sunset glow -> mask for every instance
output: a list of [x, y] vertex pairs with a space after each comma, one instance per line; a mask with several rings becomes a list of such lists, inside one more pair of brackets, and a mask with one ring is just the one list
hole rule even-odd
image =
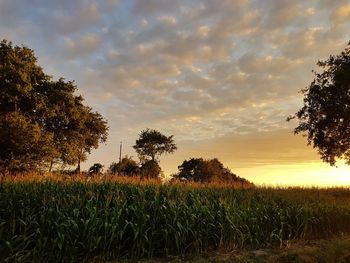
[[350, 168], [344, 164], [337, 167], [330, 167], [329, 165], [317, 162], [318, 163], [311, 163], [288, 165], [269, 165], [258, 167], [254, 169], [244, 168], [237, 170], [237, 173], [244, 175], [248, 179], [258, 185], [267, 186], [280, 186], [284, 187], [287, 186], [330, 187], [350, 187]]

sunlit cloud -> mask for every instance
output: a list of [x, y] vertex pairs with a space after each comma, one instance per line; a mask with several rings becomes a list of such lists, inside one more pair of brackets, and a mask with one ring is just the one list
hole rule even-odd
[[336, 10], [335, 9], [331, 16], [331, 21], [335, 23], [342, 23], [349, 22], [350, 18], [350, 4], [348, 4], [346, 5], [338, 7]]

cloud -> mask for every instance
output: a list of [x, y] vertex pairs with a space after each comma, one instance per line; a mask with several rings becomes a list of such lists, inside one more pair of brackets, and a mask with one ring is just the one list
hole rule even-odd
[[160, 18], [159, 16], [159, 21], [166, 24], [171, 25], [176, 25], [177, 21], [177, 19], [173, 16], [161, 16]]
[[51, 26], [54, 27], [56, 32], [65, 35], [78, 31], [93, 25], [99, 21], [100, 17], [100, 13], [96, 4], [90, 4], [86, 5], [82, 4], [76, 6], [72, 5], [69, 9], [63, 8], [54, 10], [53, 13], [49, 11], [50, 18], [48, 18], [49, 22], [51, 19]]
[[133, 11], [138, 14], [152, 14], [158, 12], [166, 11], [171, 10], [175, 10], [178, 5], [179, 1], [175, 0], [135, 0], [134, 2]]
[[338, 7], [331, 15], [331, 21], [334, 23], [345, 23], [350, 21], [350, 4], [349, 4]]
[[91, 34], [87, 34], [89, 35], [84, 35], [74, 40], [70, 38], [65, 38], [65, 52], [66, 50], [67, 57], [71, 58], [80, 57], [85, 54], [90, 54], [94, 52], [101, 44], [101, 40], [98, 36]]

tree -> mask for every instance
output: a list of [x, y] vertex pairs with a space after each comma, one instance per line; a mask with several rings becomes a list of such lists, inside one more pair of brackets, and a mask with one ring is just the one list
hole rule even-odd
[[204, 166], [206, 162], [201, 158], [192, 158], [189, 160], [184, 160], [182, 164], [178, 166], [179, 172], [176, 177], [179, 179], [183, 180], [192, 181], [203, 181], [207, 180], [206, 175], [202, 173], [203, 167]]
[[74, 146], [76, 151], [77, 161], [77, 173], [80, 173], [80, 162], [86, 160], [87, 154], [89, 154], [93, 148], [97, 148], [99, 144], [107, 141], [108, 131], [107, 123], [100, 114], [96, 112], [92, 112], [91, 108], [85, 106], [81, 106], [78, 115], [79, 117], [72, 130], [73, 138], [75, 138]]
[[230, 183], [234, 183], [238, 182], [244, 184], [248, 184], [250, 183], [246, 180], [237, 176], [236, 174], [232, 173], [229, 169], [224, 167], [222, 163], [216, 158], [208, 160], [204, 160], [203, 158], [192, 158], [189, 160], [185, 160], [178, 168], [180, 172], [173, 177], [176, 179], [182, 181], [191, 181], [203, 183], [207, 183], [215, 181]]
[[96, 163], [90, 167], [88, 173], [90, 174], [88, 175], [98, 174], [102, 173], [103, 167], [103, 165], [99, 163]]
[[70, 165], [76, 164], [78, 159], [77, 138], [78, 129], [82, 122], [81, 113], [84, 109], [83, 100], [82, 96], [74, 96], [73, 94], [77, 89], [73, 82], [64, 80], [62, 77], [57, 81], [47, 81], [41, 85], [35, 86], [36, 93], [45, 95], [42, 100], [45, 102], [40, 110], [35, 111], [40, 118], [35, 118], [35, 120], [40, 122], [45, 131], [53, 134], [53, 141], [58, 153], [49, 160], [50, 164], [49, 171], [51, 171], [52, 167], [55, 163], [62, 163]]
[[109, 170], [110, 173], [115, 174], [130, 176], [136, 175], [139, 171], [139, 168], [136, 162], [136, 161], [133, 160], [132, 157], [128, 157], [127, 155], [125, 156], [124, 156], [120, 162], [116, 163], [114, 162], [110, 165]]
[[52, 140], [52, 135], [43, 132], [39, 124], [32, 120], [31, 115], [34, 115], [42, 106], [40, 98], [33, 90], [33, 87], [41, 84], [49, 79], [49, 78], [36, 63], [37, 61], [32, 50], [25, 47], [14, 47], [5, 40], [0, 42], [0, 142], [0, 168], [2, 173], [9, 172], [17, 172], [35, 167], [39, 168], [46, 157], [53, 156], [55, 152], [51, 146]]
[[348, 164], [350, 164], [350, 41], [348, 45], [341, 54], [335, 56], [331, 55], [327, 61], [320, 61], [316, 64], [324, 70], [321, 74], [314, 71], [315, 77], [309, 86], [301, 91], [304, 96], [304, 106], [296, 113], [287, 119], [289, 121], [295, 118], [299, 120], [299, 124], [294, 130], [294, 134], [302, 133], [306, 133], [308, 143], [318, 150], [322, 160], [334, 166], [337, 159], [345, 159]]
[[[83, 98], [74, 94], [77, 89], [73, 82], [66, 81], [62, 78], [57, 81], [53, 81], [50, 76], [46, 75], [38, 64], [33, 51], [25, 47], [13, 46], [11, 42], [4, 40], [0, 42], [0, 126], [2, 135], [0, 139], [1, 151], [0, 157], [1, 171], [14, 172], [48, 166], [50, 171], [53, 164], [59, 162], [70, 165], [77, 164], [80, 172], [80, 161], [86, 159], [86, 155], [90, 152], [92, 148], [97, 148], [99, 143], [106, 141], [108, 128], [106, 122], [99, 113], [93, 112], [91, 108], [83, 104]], [[21, 164], [14, 168], [13, 163]]]
[[143, 163], [140, 170], [141, 176], [141, 178], [155, 179], [159, 179], [162, 173], [162, 171], [157, 161], [151, 160], [147, 160], [147, 161]]
[[159, 161], [159, 156], [163, 154], [169, 154], [174, 152], [177, 148], [176, 144], [175, 144], [173, 139], [173, 135], [168, 137], [156, 130], [151, 129], [147, 129], [142, 131], [139, 135], [139, 139], [136, 140], [136, 144], [133, 147], [138, 154], [141, 160], [145, 161], [150, 160], [157, 162]]
[[116, 162], [112, 162], [109, 167], [108, 169], [108, 173], [111, 174], [115, 175], [116, 174], [118, 173], [118, 164]]
[[85, 160], [93, 148], [97, 148], [99, 143], [103, 143], [107, 140], [108, 132], [107, 122], [103, 118], [98, 112], [94, 112], [91, 108], [83, 104], [84, 100], [82, 96], [74, 96], [73, 93], [78, 89], [71, 80], [66, 82], [62, 77], [57, 82], [46, 82], [35, 89], [41, 94], [45, 94], [45, 101], [49, 108], [41, 111], [39, 116], [44, 116], [43, 125], [47, 131], [53, 133], [55, 145], [59, 153], [56, 157], [51, 160], [50, 169], [51, 171], [52, 164], [56, 162], [62, 162], [70, 165], [77, 164], [76, 172], [80, 174], [80, 163]]

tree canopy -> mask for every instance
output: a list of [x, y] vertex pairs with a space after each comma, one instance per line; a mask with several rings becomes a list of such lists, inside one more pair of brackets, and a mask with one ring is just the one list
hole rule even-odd
[[228, 168], [225, 168], [221, 162], [217, 158], [206, 160], [202, 158], [193, 158], [184, 161], [178, 168], [180, 172], [173, 177], [176, 179], [182, 181], [191, 181], [203, 183], [207, 183], [215, 181], [230, 183], [240, 182], [241, 183], [248, 183], [248, 181], [244, 179], [239, 177], [235, 174], [231, 172]]
[[162, 171], [157, 161], [151, 160], [147, 160], [147, 161], [143, 163], [140, 169], [141, 178], [155, 179], [159, 179], [161, 177], [162, 173]]
[[93, 112], [92, 108], [85, 105], [83, 97], [75, 95], [77, 88], [74, 82], [66, 81], [62, 78], [56, 81], [44, 73], [42, 68], [37, 63], [37, 59], [32, 50], [26, 47], [13, 46], [11, 42], [4, 40], [0, 42], [0, 145], [1, 149], [0, 158], [0, 168], [2, 172], [9, 172], [24, 171], [30, 169], [42, 169], [46, 167], [50, 169], [54, 163], [69, 164], [69, 165], [78, 164], [78, 171], [80, 171], [80, 161], [85, 160], [87, 155], [93, 148], [97, 148], [99, 143], [106, 141], [108, 133], [107, 121], [97, 112]]
[[157, 162], [159, 161], [159, 156], [163, 154], [167, 154], [172, 153], [177, 149], [177, 147], [173, 139], [173, 135], [169, 136], [164, 135], [156, 130], [151, 129], [147, 129], [142, 131], [139, 135], [139, 139], [136, 140], [136, 144], [133, 147], [139, 156], [141, 161], [145, 161], [150, 160]]
[[288, 118], [290, 120], [295, 118], [299, 120], [299, 124], [294, 130], [295, 134], [306, 132], [308, 143], [318, 150], [322, 160], [334, 166], [337, 159], [345, 159], [348, 164], [350, 163], [350, 41], [348, 45], [339, 55], [332, 55], [325, 61], [320, 61], [316, 64], [323, 69], [322, 73], [315, 72], [315, 77], [309, 86], [301, 91], [304, 96], [304, 105], [298, 112]]
[[133, 158], [126, 155], [126, 156], [123, 157], [120, 162], [116, 163], [114, 162], [110, 165], [109, 170], [110, 173], [115, 174], [123, 175], [127, 176], [131, 176], [135, 175], [139, 172], [139, 168], [135, 160], [133, 160]]
[[91, 175], [98, 174], [102, 173], [103, 167], [103, 165], [99, 163], [96, 163], [92, 165], [89, 169], [88, 174]]

